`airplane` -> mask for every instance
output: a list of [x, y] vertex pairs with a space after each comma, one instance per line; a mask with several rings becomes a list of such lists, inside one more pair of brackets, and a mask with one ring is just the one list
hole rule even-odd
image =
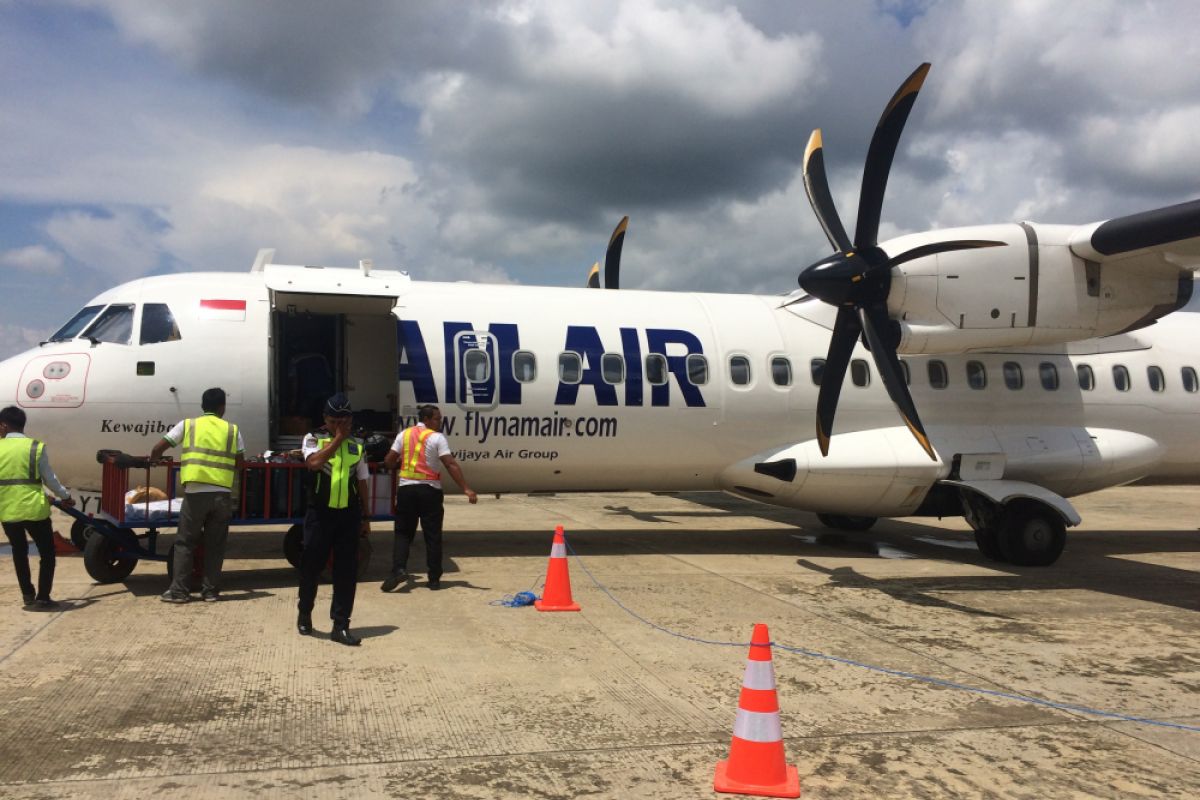
[[[0, 401], [26, 409], [29, 432], [47, 443], [55, 469], [69, 487], [98, 490], [97, 450], [145, 453], [178, 419], [198, 414], [201, 392], [214, 385], [227, 391], [227, 417], [240, 424], [249, 453], [293, 448], [312, 423], [310, 401], [333, 389], [346, 391], [367, 428], [388, 433], [413, 422], [417, 404], [439, 403], [455, 454], [478, 493], [721, 490], [757, 501], [813, 512], [829, 527], [864, 531], [880, 517], [963, 516], [985, 557], [1018, 566], [1045, 566], [1057, 560], [1079, 515], [1066, 498], [1139, 479], [1190, 484], [1200, 478], [1200, 356], [1191, 344], [1200, 332], [1192, 271], [1200, 265], [1200, 200], [1082, 226], [1018, 222], [908, 234], [877, 243], [884, 191], [898, 140], [929, 66], [925, 64], [905, 81], [884, 110], [868, 151], [854, 240], [844, 231], [826, 183], [820, 130], [813, 132], [804, 159], [805, 189], [835, 253], [800, 272], [798, 290], [775, 296], [619, 290], [615, 266], [606, 290], [427, 282], [361, 260], [357, 269], [273, 263], [274, 250], [260, 250], [249, 273], [190, 273], [141, 278], [103, 292], [39, 346], [0, 363]], [[624, 240], [624, 220], [609, 245]]]

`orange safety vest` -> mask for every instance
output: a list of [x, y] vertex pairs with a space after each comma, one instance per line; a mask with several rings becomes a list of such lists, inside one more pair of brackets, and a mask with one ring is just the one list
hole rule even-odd
[[439, 480], [440, 473], [429, 468], [426, 456], [426, 441], [436, 432], [430, 429], [419, 426], [413, 426], [403, 432], [399, 477], [409, 480]]

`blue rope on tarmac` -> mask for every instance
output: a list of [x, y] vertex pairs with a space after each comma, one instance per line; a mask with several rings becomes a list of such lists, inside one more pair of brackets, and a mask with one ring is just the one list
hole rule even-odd
[[[971, 686], [947, 680], [870, 664], [802, 648], [771, 642], [773, 647], [786, 652], [855, 667], [886, 675], [908, 679], [938, 686], [1037, 705], [1044, 707], [1118, 720], [1200, 733], [1200, 726], [1186, 724], [1129, 715], [1092, 708], [1087, 706], [1057, 702], [1020, 694]], [[608, 598], [629, 615], [651, 628], [674, 637], [702, 644], [741, 647], [750, 647], [750, 642], [715, 641], [687, 635], [668, 629], [649, 620], [630, 609], [592, 574], [564, 534], [564, 542], [570, 554], [589, 578]]]

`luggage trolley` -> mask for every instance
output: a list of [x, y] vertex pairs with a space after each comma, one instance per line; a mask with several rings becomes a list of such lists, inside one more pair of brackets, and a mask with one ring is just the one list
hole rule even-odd
[[[99, 584], [124, 581], [140, 560], [167, 562], [168, 576], [173, 570], [173, 546], [164, 554], [157, 551], [159, 529], [177, 527], [179, 510], [182, 500], [178, 461], [165, 460], [155, 465], [146, 458], [120, 453], [103, 453], [100, 513], [92, 517], [52, 499], [52, 504], [72, 517], [71, 540], [83, 550], [85, 571]], [[303, 481], [309, 471], [302, 461], [246, 461], [237, 476], [241, 490], [230, 526], [289, 525], [282, 542], [283, 555], [293, 567], [299, 568], [303, 547], [303, 523], [306, 501]], [[395, 476], [381, 464], [371, 463], [370, 497], [370, 522], [394, 520]], [[152, 470], [165, 470], [166, 500], [126, 503], [131, 471], [143, 471], [145, 487], [152, 486]], [[358, 575], [364, 577], [370, 562], [371, 548], [368, 538], [362, 535], [359, 542]], [[202, 558], [195, 559], [197, 577], [202, 566]]]

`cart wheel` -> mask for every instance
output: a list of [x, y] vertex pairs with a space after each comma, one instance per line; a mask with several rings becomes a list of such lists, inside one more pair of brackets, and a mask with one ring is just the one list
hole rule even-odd
[[372, 552], [372, 547], [368, 538], [362, 535], [359, 539], [357, 570], [357, 580], [362, 581], [366, 580], [369, 569]]
[[72, 543], [75, 547], [81, 551], [85, 549], [87, 540], [96, 531], [89, 521], [83, 520], [75, 520], [72, 524], [69, 535]]
[[87, 539], [84, 551], [84, 563], [86, 571], [97, 582], [103, 584], [120, 582], [132, 572], [138, 562], [136, 557], [118, 557], [116, 545], [106, 536], [94, 531]]
[[287, 560], [294, 568], [299, 569], [301, 565], [301, 561], [303, 550], [303, 526], [300, 524], [294, 524], [288, 530], [285, 535], [283, 544], [284, 554]]

